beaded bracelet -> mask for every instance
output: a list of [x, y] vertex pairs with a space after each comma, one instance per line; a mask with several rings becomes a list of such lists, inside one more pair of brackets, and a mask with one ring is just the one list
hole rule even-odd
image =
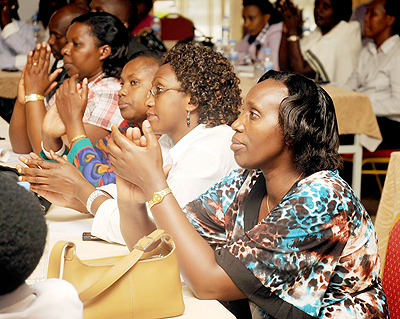
[[87, 200], [86, 207], [88, 212], [93, 215], [93, 213], [91, 211], [91, 207], [93, 202], [97, 197], [102, 196], [106, 196], [103, 191], [96, 189], [96, 190], [92, 192]]

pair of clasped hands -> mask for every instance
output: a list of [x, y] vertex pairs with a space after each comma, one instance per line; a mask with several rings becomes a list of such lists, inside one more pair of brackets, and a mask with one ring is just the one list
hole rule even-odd
[[[116, 181], [118, 193], [118, 201], [128, 202], [133, 209], [135, 205], [141, 206], [153, 196], [154, 192], [165, 188], [166, 180], [172, 165], [162, 166], [162, 158], [161, 149], [157, 137], [152, 130], [149, 122], [145, 120], [142, 127], [143, 137], [138, 127], [128, 128], [125, 136], [119, 131], [117, 126], [113, 124], [111, 136], [108, 142], [109, 157], [113, 168], [117, 175]], [[36, 153], [31, 153], [29, 158], [20, 155], [20, 160], [28, 166], [28, 169], [18, 165], [19, 172], [24, 175], [22, 180], [30, 182], [31, 190], [55, 204], [61, 206], [74, 208], [77, 196], [76, 192], [80, 188], [76, 186], [83, 180], [87, 183], [79, 170], [68, 161], [66, 156], [61, 157], [50, 151], [52, 157], [56, 163], [43, 160]]]
[[[73, 125], [77, 120], [81, 122], [87, 105], [88, 87], [88, 81], [85, 77], [81, 83], [76, 83], [80, 74], [76, 74], [65, 80], [56, 91], [56, 101], [46, 113], [42, 127], [43, 131], [52, 137], [57, 138], [66, 134], [68, 125]], [[44, 41], [42, 44], [37, 44], [35, 50], [29, 53], [27, 59], [27, 63], [20, 78], [17, 98], [19, 103], [25, 104], [25, 95], [36, 94], [45, 96], [57, 86], [56, 79], [63, 69], [59, 68], [49, 75], [48, 72], [50, 63], [51, 47]]]

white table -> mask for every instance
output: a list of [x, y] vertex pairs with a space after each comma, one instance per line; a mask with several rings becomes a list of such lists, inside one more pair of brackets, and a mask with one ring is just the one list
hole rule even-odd
[[[112, 256], [117, 256], [127, 254], [128, 250], [125, 246], [113, 244], [101, 241], [82, 241], [82, 231], [90, 231], [93, 218], [88, 215], [80, 213], [76, 211], [52, 205], [46, 216], [47, 221], [49, 221], [49, 249], [51, 249], [57, 241], [62, 240], [73, 241], [76, 245], [76, 250], [77, 254], [82, 260], [96, 258]], [[183, 315], [175, 318], [209, 319], [216, 318], [214, 319], [236, 318], [216, 300], [203, 300], [197, 299], [186, 285], [183, 285], [183, 292], [185, 307], [185, 311]]]
[[[49, 231], [48, 246], [49, 252], [57, 241], [62, 240], [73, 241], [76, 245], [77, 255], [83, 260], [88, 259], [123, 255], [128, 253], [128, 249], [124, 246], [100, 241], [82, 241], [82, 232], [91, 230], [93, 219], [90, 215], [82, 214], [77, 211], [52, 205], [46, 215], [46, 219], [49, 223]], [[217, 300], [201, 300], [196, 298], [188, 287], [186, 285], [182, 286], [185, 306], [185, 311], [183, 315], [175, 318], [206, 319], [234, 319], [235, 317], [223, 306]], [[8, 136], [8, 123], [0, 117], [0, 136], [7, 138], [4, 140], [0, 140], [0, 147], [9, 151], [11, 156], [9, 162], [0, 164], [13, 167], [18, 163], [18, 155], [12, 152]]]
[[[362, 160], [363, 152], [363, 147], [367, 148], [371, 152], [375, 150], [382, 140], [378, 124], [369, 99], [367, 95], [353, 91], [348, 90], [328, 84], [322, 86], [331, 97], [334, 103], [338, 125], [339, 135], [354, 135], [354, 141], [352, 145], [340, 145], [339, 150], [339, 154], [353, 154], [352, 187], [359, 198], [361, 194]], [[256, 83], [249, 75], [252, 73], [242, 73], [243, 75], [239, 71], [240, 85], [243, 98], [247, 93]]]

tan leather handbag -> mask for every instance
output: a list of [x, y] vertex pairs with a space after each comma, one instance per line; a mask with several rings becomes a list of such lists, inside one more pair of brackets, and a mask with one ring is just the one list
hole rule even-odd
[[[76, 254], [74, 242], [60, 241], [56, 243], [51, 252], [48, 273], [48, 278], [60, 278], [71, 282], [77, 289], [84, 306], [84, 319], [137, 318], [163, 318], [181, 315], [184, 311], [181, 282], [174, 242], [170, 236], [165, 234], [163, 230], [158, 230], [140, 239], [131, 252], [125, 256], [103, 258], [81, 261]], [[160, 239], [160, 244], [153, 250], [146, 253], [147, 248]]]

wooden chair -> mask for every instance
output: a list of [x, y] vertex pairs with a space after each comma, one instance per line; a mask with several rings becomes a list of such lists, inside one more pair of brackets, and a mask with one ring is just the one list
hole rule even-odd
[[400, 219], [400, 214], [398, 214], [394, 221], [390, 232], [389, 239], [384, 267], [382, 271], [382, 284], [386, 295], [391, 319], [400, 319]]

